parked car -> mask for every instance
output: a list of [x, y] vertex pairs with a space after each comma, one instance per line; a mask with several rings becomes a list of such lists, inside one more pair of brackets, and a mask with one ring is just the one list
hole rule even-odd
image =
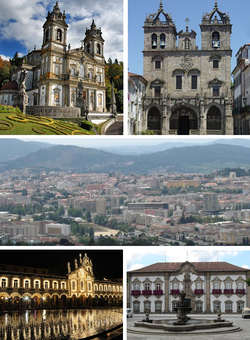
[[250, 318], [250, 308], [246, 307], [242, 309], [242, 318]]
[[131, 308], [127, 308], [127, 318], [130, 318], [128, 317], [132, 318], [133, 316], [133, 312]]

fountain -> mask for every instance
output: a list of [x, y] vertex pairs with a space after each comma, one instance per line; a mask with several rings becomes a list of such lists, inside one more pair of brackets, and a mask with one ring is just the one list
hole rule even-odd
[[[192, 318], [187, 315], [192, 311], [192, 307], [189, 306], [189, 301], [185, 299], [187, 294], [183, 290], [180, 294], [178, 303], [174, 310], [177, 316], [177, 319], [167, 318], [169, 319], [149, 319], [149, 311], [145, 312], [147, 318], [140, 321], [135, 322], [134, 325], [135, 329], [128, 328], [128, 332], [132, 332], [144, 334], [145, 330], [143, 329], [147, 328], [147, 333], [152, 331], [152, 335], [154, 334], [179, 333], [179, 332], [191, 334], [195, 330], [195, 334], [210, 333], [231, 332], [240, 331], [241, 327], [233, 326], [233, 322], [221, 318], [221, 311], [217, 309], [217, 319]], [[141, 330], [138, 330], [140, 326]]]

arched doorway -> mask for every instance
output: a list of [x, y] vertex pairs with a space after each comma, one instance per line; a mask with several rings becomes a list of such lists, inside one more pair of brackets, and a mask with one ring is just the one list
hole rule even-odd
[[197, 130], [198, 128], [198, 120], [196, 112], [190, 108], [186, 107], [180, 107], [182, 108], [178, 108], [173, 111], [170, 120], [170, 130], [177, 130], [177, 134], [180, 135], [188, 135], [190, 134], [190, 130]]
[[154, 131], [154, 134], [161, 134], [162, 126], [161, 116], [160, 112], [157, 107], [153, 107], [149, 110], [148, 115], [147, 122], [147, 126], [149, 130]]
[[215, 131], [221, 130], [221, 112], [219, 108], [215, 106], [213, 106], [208, 110], [207, 117], [207, 130], [217, 130]]

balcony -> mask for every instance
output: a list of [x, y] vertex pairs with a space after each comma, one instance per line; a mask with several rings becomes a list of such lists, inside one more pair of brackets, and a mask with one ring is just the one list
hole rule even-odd
[[222, 294], [222, 290], [220, 289], [213, 289], [212, 292], [212, 294]]
[[222, 293], [227, 294], [233, 294], [234, 293], [234, 289], [224, 289], [224, 292]]
[[153, 293], [153, 295], [163, 295], [163, 290], [154, 290]]
[[236, 289], [236, 294], [246, 294], [245, 289]]
[[179, 289], [175, 290], [177, 289], [173, 290], [170, 290], [170, 295], [179, 295], [180, 294], [180, 290]]
[[137, 296], [141, 295], [141, 291], [139, 290], [132, 290], [131, 293], [131, 295], [136, 296]]
[[203, 294], [204, 294], [204, 289], [195, 289], [194, 292], [194, 294], [198, 295]]
[[152, 295], [152, 290], [142, 290], [142, 295]]

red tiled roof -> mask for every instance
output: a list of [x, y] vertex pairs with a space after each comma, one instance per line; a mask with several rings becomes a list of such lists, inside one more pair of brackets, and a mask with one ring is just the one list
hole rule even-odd
[[2, 86], [1, 91], [4, 90], [18, 90], [18, 85], [16, 81], [14, 80], [15, 81], [11, 81], [6, 84]]
[[[249, 269], [244, 269], [244, 268], [236, 266], [226, 262], [189, 262], [194, 266], [197, 271], [246, 271]], [[183, 263], [183, 262], [168, 263], [164, 262], [166, 263], [156, 263], [142, 268], [137, 270], [130, 271], [130, 273], [139, 273], [148, 272], [146, 273], [153, 272], [174, 272], [178, 271]]]

